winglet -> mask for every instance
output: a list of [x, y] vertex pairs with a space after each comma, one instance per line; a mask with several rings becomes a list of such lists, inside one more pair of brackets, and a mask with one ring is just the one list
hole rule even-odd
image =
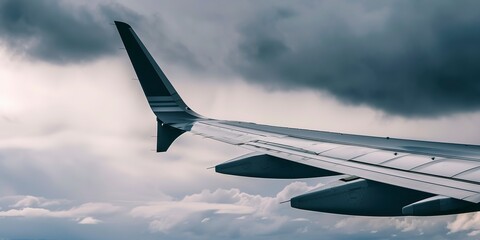
[[136, 34], [130, 26], [124, 22], [114, 21], [126, 50], [137, 75], [143, 90], [153, 111], [159, 120], [163, 123], [170, 124], [190, 122], [195, 119], [203, 117], [193, 111], [186, 105], [165, 75]]
[[182, 134], [186, 131], [161, 123], [157, 118], [157, 141], [156, 152], [163, 152], [167, 151], [170, 146], [173, 142], [176, 139]]
[[165, 75], [136, 34], [129, 24], [118, 21], [114, 21], [116, 26], [143, 90], [151, 108], [157, 118], [158, 125], [157, 136], [157, 151], [166, 151], [173, 141], [186, 130], [191, 127], [193, 122], [204, 118], [196, 113], [188, 107], [178, 94]]

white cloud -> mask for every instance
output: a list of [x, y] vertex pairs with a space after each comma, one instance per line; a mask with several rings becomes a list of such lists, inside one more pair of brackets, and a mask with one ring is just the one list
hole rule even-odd
[[86, 217], [82, 219], [77, 223], [87, 225], [92, 225], [97, 224], [103, 222], [100, 220], [96, 219], [92, 217]]
[[[15, 217], [38, 218], [40, 217], [45, 218], [68, 218], [73, 219], [86, 217], [90, 215], [100, 215], [111, 214], [119, 211], [121, 208], [117, 206], [107, 203], [86, 203], [79, 206], [74, 207], [64, 210], [53, 210], [45, 208], [25, 207], [0, 211], [0, 217]], [[85, 221], [87, 222], [92, 219], [87, 218]]]
[[9, 206], [15, 208], [26, 207], [38, 206], [42, 207], [54, 205], [58, 205], [65, 201], [66, 200], [54, 199], [46, 199], [46, 198], [27, 195], [28, 196], [11, 196], [6, 199], [14, 200], [16, 199], [15, 203]]
[[476, 212], [478, 213], [469, 213], [457, 215], [454, 220], [450, 221], [447, 226], [449, 233], [455, 233], [465, 231], [469, 231], [468, 235], [470, 236], [474, 236], [480, 233], [480, 213]]
[[296, 221], [301, 222], [306, 221], [307, 222], [311, 220], [304, 218], [295, 218], [290, 221]]
[[353, 234], [360, 231], [365, 232], [377, 233], [380, 231], [397, 231], [405, 233], [410, 232], [423, 235], [425, 231], [429, 232], [436, 231], [443, 229], [448, 220], [452, 218], [451, 216], [440, 216], [438, 217], [430, 217], [426, 218], [416, 217], [384, 217], [380, 218], [360, 217], [349, 217], [342, 219], [335, 224], [335, 228], [340, 229], [345, 232]]
[[[302, 222], [309, 222], [308, 218], [302, 218], [290, 216], [284, 213], [285, 209], [290, 209], [289, 205], [281, 205], [280, 202], [289, 199], [294, 196], [308, 191], [320, 185], [310, 186], [303, 182], [295, 182], [288, 185], [273, 197], [254, 195], [242, 192], [238, 189], [218, 189], [214, 191], [204, 190], [197, 194], [188, 195], [181, 199], [176, 201], [169, 201], [153, 203], [143, 206], [138, 206], [131, 210], [130, 215], [134, 217], [140, 218], [154, 219], [150, 222], [149, 227], [152, 232], [175, 233], [195, 231], [200, 232], [196, 234], [213, 234], [207, 229], [216, 229], [218, 234], [230, 236], [236, 235], [247, 236], [254, 236], [260, 234], [270, 234], [282, 230], [283, 227], [290, 228], [294, 225], [302, 225]], [[199, 229], [197, 222], [204, 223], [208, 222], [208, 226], [203, 229]], [[305, 232], [307, 228], [303, 227], [297, 231]]]
[[39, 205], [41, 201], [41, 199], [37, 197], [31, 196], [25, 196], [25, 197], [16, 202], [13, 206], [14, 207], [29, 207], [35, 205]]
[[131, 215], [135, 217], [153, 218], [157, 217], [162, 216], [171, 212], [177, 215], [184, 213], [190, 213], [208, 211], [212, 211], [216, 214], [246, 214], [251, 213], [255, 210], [249, 207], [232, 204], [221, 204], [201, 202], [165, 202], [153, 203], [149, 205], [145, 206], [140, 206], [135, 208], [131, 211]]
[[28, 208], [16, 209], [12, 209], [5, 211], [1, 211], [0, 213], [0, 217], [60, 217], [60, 215], [62, 215], [57, 212], [51, 212], [50, 210], [41, 208], [34, 208], [26, 207]]

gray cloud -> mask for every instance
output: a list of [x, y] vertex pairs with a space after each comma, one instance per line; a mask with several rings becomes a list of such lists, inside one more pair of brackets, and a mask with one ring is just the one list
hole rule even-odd
[[170, 63], [185, 65], [189, 70], [215, 77], [232, 71], [250, 81], [274, 89], [309, 89], [326, 92], [347, 104], [366, 105], [392, 114], [410, 117], [431, 117], [478, 110], [480, 106], [480, 83], [477, 78], [480, 67], [480, 19], [477, 15], [480, 5], [477, 1], [463, 1], [459, 4], [445, 1], [426, 2], [402, 1], [385, 1], [373, 4], [367, 1], [346, 2], [342, 1], [331, 2], [327, 1], [295, 3], [279, 2], [274, 5], [246, 3], [225, 7], [225, 14], [210, 11], [216, 6], [204, 6], [193, 9], [184, 6], [182, 14], [171, 4], [163, 5], [161, 14], [152, 13], [141, 16], [126, 5], [110, 3], [79, 5], [64, 1], [24, 1], [0, 0], [0, 39], [10, 50], [31, 58], [58, 64], [85, 62], [115, 54], [122, 45], [111, 23], [115, 19], [125, 20], [132, 24], [151, 51], [158, 54], [160, 64]]
[[180, 41], [171, 39], [168, 27], [159, 15], [150, 15], [142, 16], [130, 8], [119, 3], [102, 3], [80, 4], [76, 5], [70, 2], [49, 0], [42, 1], [12, 0], [0, 0], [0, 38], [12, 52], [21, 55], [25, 55], [30, 58], [57, 64], [82, 63], [96, 60], [101, 57], [108, 56], [121, 52], [119, 49], [123, 47], [115, 28], [112, 24], [114, 20], [125, 21], [132, 25], [147, 43], [149, 39], [159, 39], [161, 44], [156, 43], [149, 45], [149, 50], [161, 52], [161, 56], [169, 61], [182, 64], [191, 69], [197, 70], [202, 67], [193, 53]]
[[0, 5], [0, 37], [10, 50], [32, 58], [59, 64], [77, 62], [84, 62], [117, 52], [119, 46], [118, 37], [110, 24], [119, 19], [134, 22], [139, 20], [140, 16], [131, 10], [118, 4], [101, 4], [93, 6], [81, 5], [74, 5], [68, 2], [48, 0], [42, 1], [10, 0], [1, 0]]
[[434, 117], [447, 114], [478, 110], [480, 106], [480, 18], [478, 14], [480, 7], [479, 1], [465, 1], [459, 2], [439, 1], [432, 2], [400, 1], [371, 2], [367, 1], [346, 2], [340, 1], [331, 2], [325, 1], [279, 8], [268, 8], [240, 27], [241, 39], [231, 65], [248, 80], [273, 88], [282, 89], [312, 89], [327, 92], [346, 103], [356, 105], [361, 104], [371, 106], [391, 114], [413, 117]]
[[[306, 191], [325, 179], [310, 179], [308, 184], [298, 183], [288, 185], [290, 180], [262, 180], [219, 175], [205, 168], [244, 153], [242, 149], [186, 135], [177, 140], [168, 153], [158, 154], [149, 151], [154, 145], [155, 122], [138, 82], [129, 80], [133, 72], [126, 55], [120, 54], [118, 58], [88, 64], [61, 66], [37, 64], [1, 55], [0, 108], [0, 177], [0, 211], [1, 239], [75, 239], [203, 239], [207, 237], [214, 239], [293, 239], [373, 239], [386, 239], [395, 234], [397, 239], [463, 239], [478, 232], [480, 226], [473, 224], [479, 216], [449, 217], [434, 221], [430, 219], [395, 219], [355, 218], [297, 210], [279, 202]], [[477, 139], [475, 119], [452, 118], [444, 122], [429, 120], [418, 123], [401, 119], [370, 119], [367, 111], [343, 107], [323, 97], [317, 99], [310, 93], [267, 94], [257, 88], [229, 82], [220, 84], [206, 81], [215, 73], [210, 68], [209, 76], [198, 76], [197, 72], [181, 71], [180, 77], [172, 78], [183, 94], [208, 112], [231, 114], [232, 118], [254, 116], [259, 120], [281, 124], [297, 123], [317, 127], [334, 127], [374, 131], [363, 127], [363, 123], [375, 123], [383, 128], [376, 133], [397, 131], [408, 136], [438, 136], [461, 139]], [[216, 14], [225, 14], [219, 20], [206, 13], [195, 15], [183, 8], [172, 8], [173, 2], [162, 3], [141, 1], [126, 5], [142, 13], [142, 21], [131, 23], [146, 45], [169, 65], [180, 63], [191, 69], [187, 61], [193, 54], [209, 67], [208, 56], [220, 68], [226, 54], [237, 39], [234, 26], [243, 25], [242, 32], [253, 26], [243, 23], [252, 19], [270, 25], [269, 33], [265, 32], [271, 43], [263, 45], [264, 61], [276, 59], [296, 49], [290, 37], [282, 31], [284, 22], [299, 19], [306, 22], [320, 14], [302, 15], [302, 9], [285, 7], [271, 11], [261, 19], [251, 18], [253, 9], [263, 9], [272, 3], [249, 4], [248, 9], [226, 3], [219, 12], [218, 2], [199, 3], [200, 7], [185, 2], [197, 11], [206, 6]], [[78, 58], [73, 55], [61, 61], [34, 54], [35, 48], [23, 48], [21, 44], [13, 50], [32, 58], [59, 64], [84, 62], [111, 55], [115, 51]], [[298, 108], [280, 120], [274, 116], [283, 113], [286, 104], [277, 104], [287, 97], [311, 103], [328, 101], [322, 111]], [[101, 6], [111, 10], [112, 4], [84, 6], [46, 1], [52, 4], [91, 12], [94, 19], [102, 19]], [[122, 45], [114, 28], [108, 25], [109, 20], [98, 31], [106, 31], [112, 35], [110, 44], [115, 50]], [[155, 19], [137, 9], [141, 7], [161, 10], [162, 18]], [[355, 22], [362, 25], [381, 27], [382, 21]], [[354, 124], [348, 124], [347, 119], [353, 112], [358, 116]], [[290, 27], [293, 33], [307, 31], [299, 27]], [[452, 126], [463, 125], [463, 131], [447, 129]], [[16, 38], [19, 42], [38, 38], [29, 33], [31, 38]], [[298, 116], [314, 116], [299, 122]], [[3, 32], [0, 37], [8, 45], [7, 37]], [[87, 78], [82, 73], [96, 73]], [[292, 100], [286, 106], [296, 107]], [[257, 104], [259, 99], [266, 99], [262, 104]], [[204, 80], [191, 83], [190, 79]], [[58, 82], [66, 77], [69, 81]]]

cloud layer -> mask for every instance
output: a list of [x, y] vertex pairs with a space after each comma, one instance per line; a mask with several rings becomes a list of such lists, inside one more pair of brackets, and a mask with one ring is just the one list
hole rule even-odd
[[[211, 4], [198, 5], [194, 3], [163, 6], [161, 14], [139, 14], [122, 4], [105, 3], [85, 5], [62, 1], [48, 0], [44, 1], [2, 0], [0, 4], [0, 37], [12, 51], [35, 59], [59, 64], [85, 62], [115, 54], [121, 45], [113, 27], [109, 25], [113, 20], [124, 20], [132, 24], [144, 40], [151, 51], [160, 53], [163, 60], [186, 67], [187, 71], [194, 71], [216, 77], [234, 74], [247, 81], [259, 84], [269, 89], [286, 90], [309, 89], [329, 94], [346, 104], [366, 105], [390, 114], [411, 117], [435, 117], [451, 114], [476, 111], [480, 108], [480, 71], [480, 19], [477, 13], [480, 8], [478, 1], [464, 1], [460, 4], [442, 0], [422, 2], [408, 1], [384, 1], [377, 3], [366, 1], [322, 1], [294, 3], [275, 1], [275, 4], [238, 3], [222, 6], [222, 13], [212, 13], [217, 7]], [[175, 14], [179, 6], [184, 8], [181, 14]]]
[[237, 72], [250, 81], [264, 85], [270, 88], [287, 89], [297, 89], [306, 88], [326, 92], [348, 104], [372, 106], [391, 114], [413, 117], [431, 117], [447, 114], [478, 110], [480, 105], [480, 19], [477, 13], [480, 8], [480, 3], [476, 1], [451, 2], [442, 0], [421, 2], [411, 1], [385, 1], [373, 3], [369, 1], [318, 1], [264, 9], [240, 28], [241, 38], [234, 63]]
[[1, 0], [0, 5], [0, 37], [10, 49], [18, 54], [25, 55], [34, 59], [60, 64], [84, 62], [95, 60], [100, 57], [113, 54], [118, 51], [117, 36], [113, 34], [112, 27], [113, 20], [127, 19], [132, 22], [137, 21], [141, 18], [137, 13], [118, 4], [109, 3], [89, 6], [85, 5], [75, 5], [68, 2], [51, 0], [39, 1], [17, 0]]
[[295, 182], [288, 185], [273, 197], [254, 195], [242, 192], [238, 189], [218, 189], [214, 191], [204, 190], [199, 193], [186, 196], [182, 200], [152, 203], [144, 206], [139, 206], [131, 210], [131, 216], [151, 219], [150, 226], [150, 230], [154, 232], [161, 232], [167, 234], [171, 232], [194, 232], [197, 237], [212, 237], [212, 236], [229, 238], [238, 237], [249, 237], [253, 238], [257, 236], [282, 232], [287, 228], [295, 232], [295, 228], [300, 228], [307, 219], [295, 220], [295, 217], [286, 215], [291, 210], [288, 204], [284, 205], [279, 204], [282, 201], [288, 200], [292, 197], [310, 190], [319, 186], [309, 186], [303, 182]]
[[[417, 218], [411, 217], [389, 218], [347, 217], [335, 215], [308, 212], [293, 210], [286, 204], [280, 204], [282, 201], [320, 186], [308, 185], [303, 182], [292, 182], [274, 196], [255, 195], [243, 192], [238, 189], [227, 189], [205, 190], [176, 199], [170, 196], [163, 201], [155, 202], [119, 202], [115, 204], [96, 202], [78, 203], [68, 200], [50, 199], [34, 196], [8, 196], [0, 199], [0, 221], [11, 219], [25, 219], [35, 224], [35, 220], [56, 225], [52, 220], [59, 219], [70, 223], [69, 228], [89, 229], [87, 226], [75, 227], [75, 225], [99, 225], [109, 231], [120, 228], [124, 231], [133, 232], [139, 227], [149, 232], [148, 238], [177, 239], [202, 239], [206, 237], [210, 239], [289, 239], [297, 237], [304, 239], [318, 239], [318, 235], [325, 239], [382, 239], [394, 237], [398, 239], [446, 239], [465, 236], [475, 236], [480, 233], [480, 227], [477, 223], [478, 214], [463, 214], [456, 217], [449, 216], [429, 218]], [[80, 238], [89, 235], [83, 233], [74, 236]], [[128, 236], [118, 236], [117, 239], [128, 239]], [[21, 207], [26, 202], [31, 202], [32, 205]], [[5, 231], [2, 236], [9, 236], [9, 231]], [[100, 235], [98, 231], [96, 236], [112, 236], [110, 235]], [[62, 235], [51, 235], [55, 238]]]

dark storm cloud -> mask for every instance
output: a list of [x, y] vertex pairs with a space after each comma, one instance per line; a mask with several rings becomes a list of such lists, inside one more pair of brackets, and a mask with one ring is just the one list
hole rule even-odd
[[10, 50], [20, 54], [24, 54], [30, 57], [59, 64], [75, 62], [83, 62], [114, 53], [119, 49], [118, 37], [110, 24], [115, 20], [127, 20], [131, 22], [138, 21], [140, 17], [134, 12], [118, 4], [102, 4], [94, 6], [76, 5], [67, 2], [48, 0], [37, 1], [17, 0], [0, 0], [0, 38]]
[[233, 67], [251, 81], [279, 89], [306, 88], [328, 92], [343, 102], [371, 106], [392, 114], [414, 117], [431, 117], [480, 109], [480, 14], [480, 1], [387, 1], [383, 2], [353, 1], [326, 1], [285, 8], [270, 8], [240, 27], [241, 39], [233, 63]]

